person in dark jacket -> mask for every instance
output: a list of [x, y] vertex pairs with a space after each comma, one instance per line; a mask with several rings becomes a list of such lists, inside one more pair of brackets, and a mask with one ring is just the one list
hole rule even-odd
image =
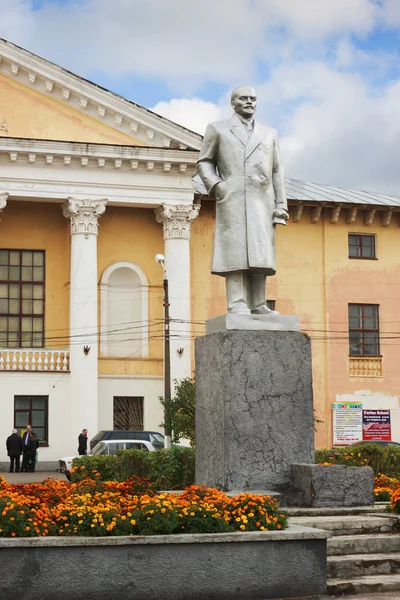
[[15, 467], [15, 472], [20, 472], [20, 457], [22, 453], [22, 440], [18, 434], [16, 429], [13, 429], [11, 435], [7, 438], [6, 443], [7, 453], [10, 459], [10, 465], [9, 472], [12, 473], [14, 472], [14, 465]]
[[34, 471], [35, 467], [35, 463], [36, 451], [39, 445], [39, 441], [37, 437], [33, 432], [30, 424], [28, 423], [26, 431], [22, 437], [23, 453], [23, 458], [21, 467], [21, 471], [25, 472]]
[[36, 465], [37, 451], [39, 447], [39, 440], [35, 432], [31, 431], [30, 437], [31, 445], [29, 453], [29, 457], [28, 470], [30, 472], [34, 472], [35, 470]]
[[87, 446], [88, 436], [87, 438], [88, 431], [87, 429], [83, 429], [81, 434], [79, 434], [78, 439], [78, 454], [81, 455], [86, 455], [87, 453]]

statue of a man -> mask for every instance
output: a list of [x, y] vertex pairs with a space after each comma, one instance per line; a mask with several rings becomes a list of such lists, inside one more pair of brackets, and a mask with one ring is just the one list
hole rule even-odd
[[255, 90], [248, 86], [241, 86], [234, 89], [231, 96], [231, 104], [235, 113], [230, 119], [209, 124], [204, 137], [197, 166], [199, 175], [203, 182], [209, 195], [216, 200], [216, 224], [212, 273], [225, 277], [228, 312], [239, 314], [269, 314], [273, 312], [266, 305], [266, 277], [276, 273], [276, 244], [275, 227], [276, 223], [285, 224], [288, 217], [283, 168], [280, 161], [278, 139], [276, 130], [260, 125], [254, 118], [257, 98]]

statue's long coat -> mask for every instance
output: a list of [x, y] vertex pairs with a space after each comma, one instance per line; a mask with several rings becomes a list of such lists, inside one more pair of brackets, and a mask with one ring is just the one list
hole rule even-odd
[[[216, 224], [212, 272], [221, 275], [240, 270], [249, 270], [274, 276], [276, 270], [275, 227], [273, 223], [273, 213], [276, 208], [287, 208], [283, 169], [280, 162], [277, 132], [274, 129], [262, 126], [255, 121], [253, 131], [249, 138], [244, 126], [235, 114], [231, 119], [209, 124], [204, 137], [197, 166], [198, 172], [210, 196], [216, 198]], [[215, 191], [216, 184], [222, 182]]]

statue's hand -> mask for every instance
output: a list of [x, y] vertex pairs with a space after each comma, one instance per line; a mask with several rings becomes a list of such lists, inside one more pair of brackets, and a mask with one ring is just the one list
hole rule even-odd
[[225, 181], [221, 181], [215, 185], [213, 189], [213, 193], [214, 197], [217, 201], [223, 198], [225, 194], [226, 191], [225, 186]]
[[278, 208], [274, 210], [273, 216], [278, 218], [287, 220], [289, 217], [289, 215], [286, 209], [280, 208]]
[[280, 208], [278, 208], [274, 210], [273, 215], [273, 223], [276, 224], [281, 224], [286, 225], [286, 221], [288, 220], [289, 216], [289, 215], [286, 209]]

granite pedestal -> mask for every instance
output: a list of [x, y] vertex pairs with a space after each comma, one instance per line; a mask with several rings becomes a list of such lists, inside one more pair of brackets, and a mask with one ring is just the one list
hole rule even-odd
[[209, 334], [196, 340], [196, 483], [228, 491], [266, 490], [291, 483], [291, 463], [314, 463], [314, 425], [310, 338], [299, 331], [244, 330], [228, 329]]

